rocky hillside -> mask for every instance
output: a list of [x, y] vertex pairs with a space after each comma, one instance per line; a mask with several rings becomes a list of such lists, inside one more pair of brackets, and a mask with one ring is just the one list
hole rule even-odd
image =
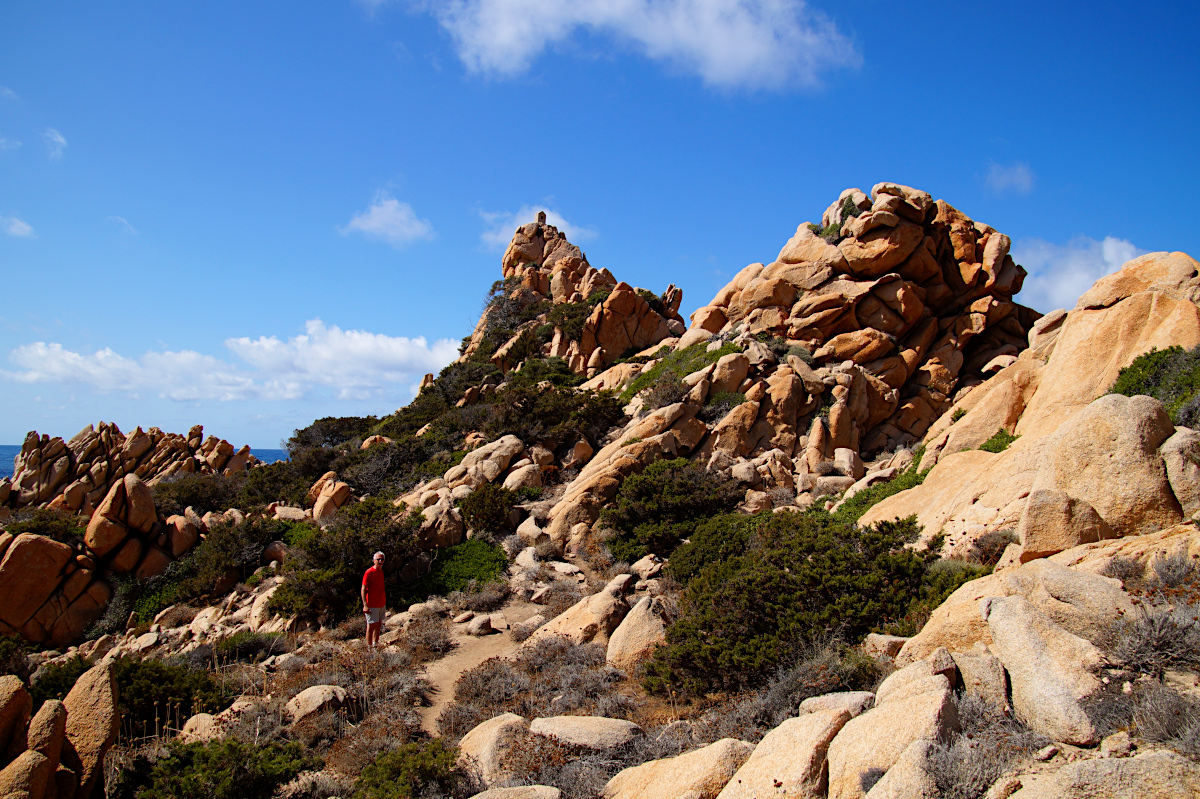
[[[1072, 310], [1041, 316], [1013, 301], [1024, 275], [1002, 234], [916, 189], [885, 183], [843, 192], [816, 223], [802, 223], [772, 264], [750, 264], [684, 327], [677, 287], [655, 295], [597, 269], [544, 218], [518, 229], [460, 360], [425, 381], [414, 403], [382, 418], [321, 418], [289, 439], [290, 461], [242, 470], [230, 447], [139, 431], [125, 440], [109, 428], [65, 442], [30, 435], [0, 535], [0, 617], [6, 625], [0, 653], [0, 794], [87, 799], [102, 782], [110, 796], [398, 796], [590, 798], [1195, 796], [1200, 790], [1200, 532], [1190, 517], [1200, 509], [1200, 354], [1200, 264], [1180, 253], [1147, 255], [1097, 283]], [[357, 586], [376, 549], [385, 552], [389, 612], [380, 650], [364, 648]]]

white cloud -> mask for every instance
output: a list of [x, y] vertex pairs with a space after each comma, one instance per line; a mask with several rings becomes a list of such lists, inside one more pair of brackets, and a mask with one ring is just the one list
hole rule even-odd
[[57, 130], [53, 128], [49, 128], [42, 134], [47, 147], [48, 156], [53, 159], [57, 159], [61, 157], [68, 144], [64, 136]]
[[4, 377], [24, 383], [82, 384], [101, 392], [122, 392], [136, 397], [143, 390], [174, 401], [220, 400], [296, 400], [317, 387], [332, 389], [339, 399], [360, 399], [381, 394], [384, 390], [412, 392], [422, 373], [437, 372], [457, 357], [458, 343], [445, 339], [429, 344], [424, 337], [397, 337], [327, 326], [317, 318], [306, 323], [306, 333], [282, 341], [276, 337], [226, 339], [225, 347], [244, 364], [237, 364], [189, 350], [148, 352], [138, 358], [127, 358], [107, 348], [88, 354], [68, 350], [58, 343], [37, 342], [11, 350], [10, 359], [20, 371], [0, 373]]
[[136, 235], [138, 231], [123, 217], [119, 216], [108, 216], [105, 220], [112, 223], [123, 232], [132, 235]]
[[486, 226], [481, 236], [481, 240], [488, 248], [502, 250], [509, 244], [516, 229], [524, 224], [536, 221], [538, 211], [545, 211], [547, 215], [547, 223], [556, 227], [574, 244], [594, 238], [597, 234], [594, 230], [570, 223], [560, 214], [544, 205], [525, 205], [515, 212], [479, 212]]
[[22, 142], [15, 139], [7, 139], [0, 136], [0, 151], [11, 149], [16, 149], [22, 146]]
[[14, 100], [18, 99], [18, 95], [14, 91], [9, 88], [4, 86], [0, 86], [0, 96], [6, 99], [10, 99]]
[[1037, 178], [1028, 163], [1020, 162], [1015, 162], [1009, 165], [1003, 165], [992, 162], [989, 166], [985, 179], [985, 186], [997, 194], [1013, 193], [1023, 195], [1029, 194], [1033, 189]]
[[24, 221], [15, 217], [8, 217], [0, 216], [0, 225], [8, 235], [20, 237], [31, 237], [35, 235], [32, 227]]
[[1079, 236], [1062, 245], [1039, 239], [1018, 240], [1012, 247], [1012, 257], [1027, 270], [1028, 274], [1017, 300], [1043, 313], [1058, 308], [1071, 309], [1082, 294], [1087, 291], [1096, 280], [1119, 269], [1124, 263], [1147, 252], [1127, 240], [1108, 236], [1099, 241], [1085, 236]]
[[430, 221], [418, 218], [410, 205], [397, 200], [385, 191], [378, 191], [368, 209], [354, 216], [346, 226], [337, 229], [344, 236], [354, 232], [362, 233], [368, 237], [383, 240], [398, 248], [402, 247], [415, 241], [432, 237], [433, 229]]
[[417, 0], [416, 5], [430, 11], [452, 38], [459, 56], [469, 71], [504, 77], [521, 74], [550, 46], [564, 45], [579, 31], [608, 36], [650, 58], [698, 75], [708, 85], [727, 88], [781, 88], [792, 85], [817, 86], [820, 72], [837, 67], [861, 65], [861, 57], [852, 43], [827, 16], [809, 8], [803, 0], [451, 0], [439, 3]]

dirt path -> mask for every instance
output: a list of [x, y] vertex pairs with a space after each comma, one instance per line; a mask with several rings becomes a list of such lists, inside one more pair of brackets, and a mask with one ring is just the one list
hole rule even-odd
[[[422, 728], [433, 735], [437, 734], [436, 721], [439, 714], [452, 701], [454, 686], [462, 673], [475, 667], [492, 657], [507, 657], [513, 655], [521, 645], [513, 640], [510, 629], [480, 637], [470, 636], [465, 633], [466, 624], [457, 625], [456, 638], [459, 646], [445, 658], [425, 665], [425, 677], [434, 688], [433, 705], [421, 710]], [[503, 614], [509, 625], [522, 622], [545, 609], [539, 606], [522, 600], [514, 600], [497, 612]]]

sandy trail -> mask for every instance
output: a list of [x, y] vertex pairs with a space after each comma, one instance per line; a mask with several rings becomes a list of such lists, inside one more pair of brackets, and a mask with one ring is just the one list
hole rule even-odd
[[[439, 714], [453, 699], [454, 685], [462, 673], [476, 667], [491, 657], [510, 657], [521, 645], [512, 639], [511, 630], [505, 630], [482, 637], [469, 636], [465, 632], [466, 624], [456, 625], [455, 638], [459, 646], [446, 657], [425, 666], [425, 677], [434, 689], [432, 706], [421, 709], [422, 728], [433, 735], [437, 735], [436, 721]], [[540, 606], [521, 600], [514, 600], [495, 613], [503, 614], [509, 625], [517, 624], [545, 610]]]

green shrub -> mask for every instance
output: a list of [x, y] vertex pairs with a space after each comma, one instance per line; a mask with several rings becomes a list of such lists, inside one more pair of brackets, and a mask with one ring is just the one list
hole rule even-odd
[[270, 799], [279, 787], [291, 781], [302, 771], [320, 768], [320, 761], [306, 753], [299, 743], [270, 743], [259, 746], [229, 738], [202, 743], [182, 744], [174, 740], [162, 750], [151, 750], [138, 757], [122, 771], [109, 794], [110, 799], [158, 799], [163, 796], [172, 799]]
[[1001, 428], [978, 448], [982, 451], [993, 453], [999, 453], [1003, 451], [1019, 437], [1008, 432]]
[[742, 514], [731, 513], [718, 515], [701, 521], [695, 528], [688, 542], [678, 547], [671, 553], [666, 569], [667, 573], [679, 582], [685, 584], [694, 577], [708, 564], [724, 561], [744, 553], [751, 539], [756, 522], [755, 518]]
[[73, 544], [81, 541], [86, 529], [79, 524], [79, 517], [63, 511], [49, 508], [36, 508], [19, 512], [15, 521], [10, 521], [3, 526], [5, 530], [15, 536], [24, 533], [41, 535], [62, 543]]
[[373, 763], [364, 768], [355, 785], [352, 799], [409, 799], [429, 795], [429, 789], [437, 789], [439, 796], [452, 791], [467, 777], [457, 765], [458, 748], [448, 746], [439, 738], [426, 741], [406, 743], [393, 750], [379, 754]]
[[508, 561], [503, 548], [478, 539], [473, 539], [437, 552], [429, 573], [418, 579], [414, 585], [404, 589], [406, 604], [421, 601], [432, 595], [445, 595], [470, 588], [472, 584], [483, 585], [493, 580], [501, 574], [507, 566]]
[[967, 410], [963, 408], [956, 408], [951, 415], [951, 424], [955, 423], [963, 418], [967, 414]]
[[209, 511], [219, 513], [239, 505], [240, 481], [239, 477], [216, 474], [181, 473], [164, 480], [152, 488], [152, 494], [157, 511], [164, 516], [181, 515], [189, 505], [201, 516]]
[[155, 731], [155, 725], [164, 726], [169, 721], [185, 720], [197, 712], [218, 712], [228, 706], [234, 697], [233, 692], [221, 687], [208, 672], [149, 658], [142, 660], [123, 656], [115, 662], [115, 673], [119, 694], [118, 705], [127, 733], [141, 735]]
[[1193, 427], [1200, 423], [1200, 345], [1188, 351], [1179, 346], [1173, 346], [1163, 350], [1153, 349], [1149, 352], [1136, 358], [1130, 365], [1121, 370], [1109, 392], [1129, 396], [1144, 394], [1154, 397], [1164, 404], [1174, 424]]
[[859, 492], [842, 503], [834, 515], [837, 520], [844, 522], [856, 522], [872, 507], [887, 498], [921, 484], [930, 470], [920, 471], [919, 466], [922, 456], [922, 450], [918, 449], [914, 454], [913, 462], [903, 471], [888, 481], [871, 486]]
[[701, 465], [682, 459], [656, 461], [639, 474], [631, 476], [622, 483], [612, 507], [601, 514], [601, 523], [616, 530], [621, 535], [607, 544], [614, 557], [631, 562], [650, 552], [666, 556], [684, 539], [688, 538], [699, 523], [708, 517], [732, 510], [743, 495], [735, 482], [721, 478]]
[[697, 415], [703, 421], [710, 424], [719, 421], [735, 407], [744, 403], [747, 399], [744, 393], [736, 392], [719, 392], [709, 397], [705, 405]]
[[284, 636], [277, 633], [266, 633], [247, 630], [243, 630], [218, 642], [214, 650], [220, 660], [229, 661], [257, 662], [273, 655], [289, 652], [293, 649]]
[[547, 316], [547, 324], [562, 330], [565, 340], [570, 341], [577, 341], [581, 339], [584, 325], [596, 306], [606, 300], [611, 293], [610, 289], [605, 288], [594, 291], [585, 300], [574, 303], [556, 303], [549, 310]]
[[288, 532], [285, 540], [290, 539], [291, 557], [285, 566], [283, 582], [272, 597], [270, 608], [276, 612], [334, 623], [361, 610], [360, 590], [362, 575], [371, 565], [374, 552], [381, 551], [385, 554], [385, 591], [394, 603], [403, 591], [404, 567], [418, 555], [420, 549], [417, 537], [423, 517], [418, 514], [401, 512], [391, 501], [381, 497], [370, 497], [343, 507], [325, 529], [295, 526]]
[[31, 672], [31, 668], [28, 658], [28, 646], [19, 636], [0, 636], [0, 676], [7, 675], [14, 675], [24, 681], [28, 680]]
[[880, 632], [906, 637], [914, 636], [922, 629], [934, 610], [942, 604], [951, 594], [965, 583], [991, 573], [990, 567], [953, 559], [934, 560], [924, 572], [920, 585], [913, 596], [904, 617], [881, 627]]
[[501, 535], [509, 529], [509, 516], [514, 506], [519, 500], [519, 494], [494, 483], [485, 483], [459, 502], [464, 522], [475, 534]]
[[48, 665], [42, 669], [36, 681], [31, 684], [30, 691], [33, 701], [33, 713], [46, 701], [52, 699], [63, 700], [81, 675], [92, 667], [92, 663], [80, 655], [76, 655], [63, 662]]
[[730, 556], [704, 565], [687, 583], [680, 606], [680, 617], [667, 629], [667, 642], [648, 664], [645, 685], [649, 690], [662, 691], [672, 688], [695, 694], [713, 690], [738, 690], [758, 684], [797, 647], [838, 634], [853, 643], [871, 630], [906, 615], [914, 596], [919, 596], [929, 556], [904, 547], [920, 532], [914, 517], [861, 529], [838, 521], [826, 513], [818, 511], [799, 514], [761, 514], [753, 518], [749, 540], [741, 547], [734, 545]]
[[366, 438], [379, 421], [374, 415], [365, 417], [324, 417], [313, 422], [305, 428], [295, 430], [292, 435], [284, 445], [290, 453], [300, 450], [322, 447], [335, 447], [344, 443]]
[[734, 344], [728, 343], [711, 352], [707, 351], [707, 344], [699, 343], [681, 350], [672, 350], [665, 354], [653, 367], [638, 375], [620, 395], [621, 405], [626, 404], [636, 395], [660, 381], [678, 380], [683, 376], [699, 370], [715, 362], [725, 355], [740, 352], [741, 348]]

